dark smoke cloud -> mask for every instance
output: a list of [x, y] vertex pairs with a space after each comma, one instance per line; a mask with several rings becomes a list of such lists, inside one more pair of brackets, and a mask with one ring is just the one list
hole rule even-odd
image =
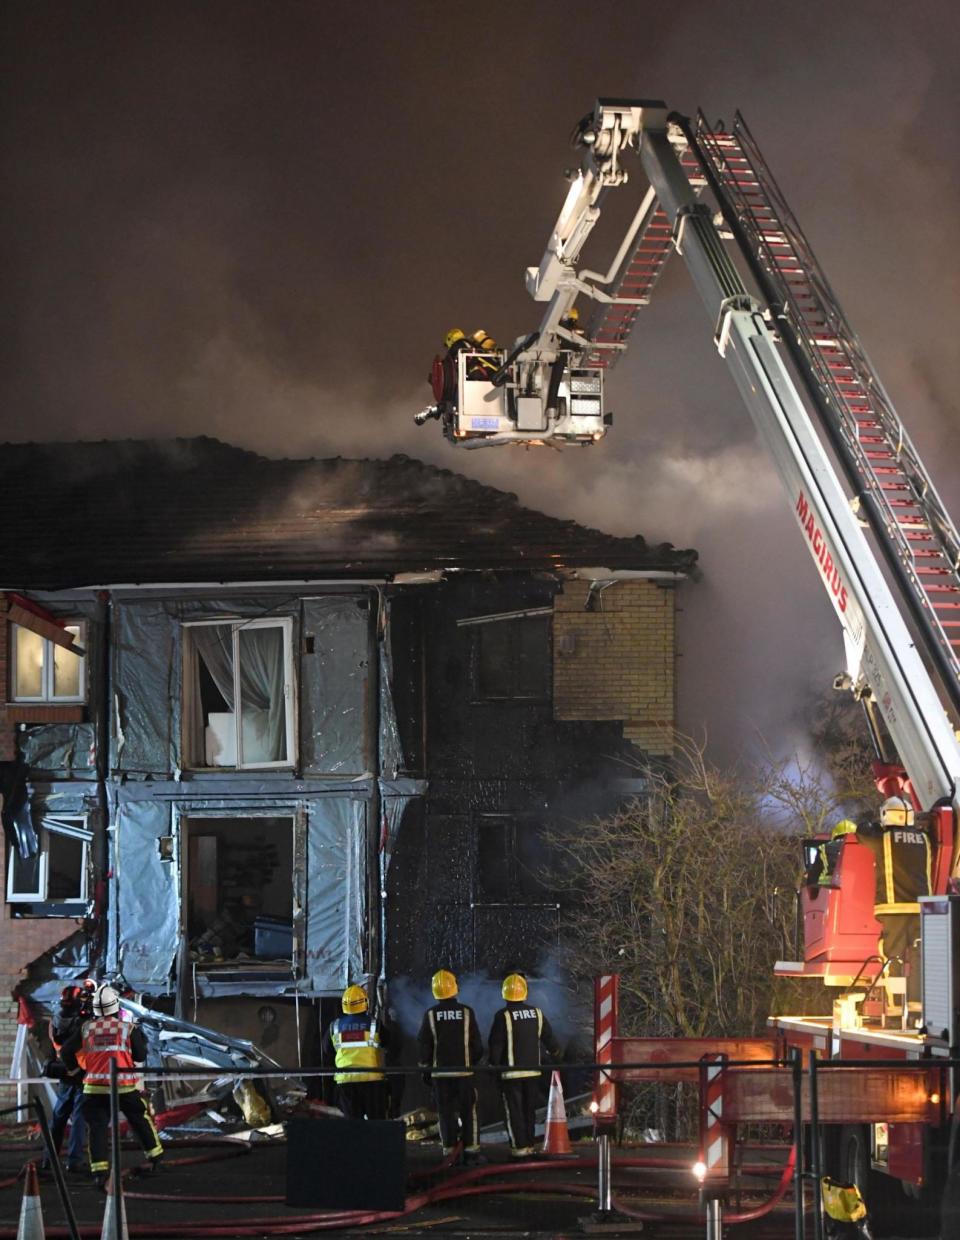
[[960, 213], [960, 93], [954, 60], [960, 17], [947, 0], [912, 6], [873, 0], [774, 5], [746, 0], [683, 4], [492, 3], [468, 18], [433, 3], [365, 4], [240, 1], [127, 6], [36, 2], [3, 9], [4, 309], [1, 363], [3, 437], [48, 439], [210, 434], [275, 456], [412, 454], [517, 492], [523, 502], [612, 531], [699, 547], [705, 577], [681, 593], [681, 704], [686, 728], [708, 727], [723, 758], [762, 734], [780, 751], [800, 738], [791, 705], [806, 682], [826, 683], [841, 661], [839, 632], [742, 405], [710, 343], [711, 330], [680, 266], [669, 270], [611, 386], [618, 422], [606, 443], [586, 453], [457, 452], [408, 419], [429, 395], [423, 379], [440, 336], [453, 323], [510, 338], [534, 326], [540, 314], [522, 291], [522, 269], [538, 259], [563, 197], [569, 127], [599, 93], [661, 97], [683, 111], [704, 104], [712, 119], [741, 107], [954, 513], [960, 509], [957, 328], [960, 293], [955, 221]]

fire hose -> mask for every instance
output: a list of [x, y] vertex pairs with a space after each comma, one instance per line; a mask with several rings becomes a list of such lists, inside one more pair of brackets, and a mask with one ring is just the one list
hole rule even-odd
[[[147, 1223], [127, 1225], [130, 1236], [154, 1237], [163, 1236], [174, 1240], [217, 1236], [260, 1237], [267, 1227], [271, 1235], [290, 1235], [369, 1226], [407, 1216], [428, 1205], [466, 1197], [512, 1193], [551, 1193], [593, 1200], [596, 1196], [594, 1188], [586, 1184], [530, 1180], [529, 1173], [587, 1169], [597, 1166], [595, 1158], [566, 1159], [561, 1163], [548, 1160], [474, 1168], [442, 1183], [409, 1195], [401, 1212], [367, 1211], [327, 1211], [282, 1219], [275, 1215], [222, 1220], [210, 1223]], [[184, 1203], [249, 1204], [281, 1204], [285, 1199], [280, 1195], [190, 1195], [124, 1190], [124, 1197], [148, 1201], [171, 1200]], [[724, 1217], [731, 1224], [760, 1219], [772, 1211], [784, 1197], [792, 1178], [794, 1156], [792, 1149], [773, 1194], [759, 1206]], [[616, 1160], [616, 1169], [688, 1170], [688, 1163], [678, 1158], [629, 1157]], [[640, 1211], [616, 1199], [616, 1209], [625, 1216], [649, 1221], [695, 1223], [701, 1221], [701, 1215]], [[252, 1153], [251, 1148], [223, 1140], [223, 1148], [194, 1157], [174, 1160], [174, 1166], [193, 1165]], [[455, 1152], [427, 1174], [433, 1175], [452, 1166]], [[47, 1228], [49, 1240], [67, 1236], [65, 1228]], [[1, 1228], [0, 1240], [16, 1240], [16, 1229]], [[776, 1168], [758, 1167], [746, 1169], [751, 1174], [776, 1174]], [[506, 1176], [510, 1182], [485, 1183], [489, 1178]], [[92, 1237], [99, 1234], [99, 1225], [85, 1231]]]

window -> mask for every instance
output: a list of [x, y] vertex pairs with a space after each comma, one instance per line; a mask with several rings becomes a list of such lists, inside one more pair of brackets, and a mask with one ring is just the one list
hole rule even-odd
[[181, 875], [185, 926], [191, 958], [206, 971], [240, 964], [245, 973], [268, 973], [285, 964], [288, 973], [295, 959], [294, 930], [294, 818], [286, 816], [190, 817], [181, 818]]
[[550, 618], [534, 616], [494, 621], [476, 626], [475, 681], [477, 698], [481, 700], [549, 700], [551, 693]]
[[[14, 623], [11, 627], [12, 639], [12, 666], [13, 670], [12, 701], [50, 704], [79, 703], [85, 701], [85, 659], [48, 639]], [[83, 623], [68, 624], [65, 631], [71, 634], [77, 644], [83, 647], [85, 636]]]
[[14, 847], [9, 851], [7, 870], [7, 900], [11, 903], [56, 906], [56, 913], [76, 916], [88, 902], [89, 849], [92, 833], [86, 829], [86, 818], [47, 817], [42, 823], [38, 838], [38, 853], [25, 860]]
[[192, 623], [184, 626], [183, 724], [185, 765], [196, 768], [255, 768], [292, 766], [294, 762], [293, 722], [292, 621], [288, 620], [236, 620]]
[[537, 824], [527, 818], [484, 814], [477, 817], [477, 895], [479, 903], [506, 903], [543, 898], [545, 893], [540, 874], [543, 864], [543, 846]]

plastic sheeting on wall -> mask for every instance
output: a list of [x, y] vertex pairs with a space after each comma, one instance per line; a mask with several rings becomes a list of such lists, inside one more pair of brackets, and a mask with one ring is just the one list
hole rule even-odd
[[371, 661], [370, 619], [365, 598], [332, 596], [303, 599], [303, 631], [306, 645], [312, 641], [313, 653], [303, 653], [301, 660], [301, 750], [305, 772], [324, 775], [360, 775], [372, 772], [369, 684]]
[[179, 873], [177, 865], [161, 861], [158, 839], [170, 835], [170, 807], [162, 802], [132, 801], [120, 803], [117, 812], [113, 862], [115, 899], [111, 900], [111, 947], [115, 947], [117, 961], [110, 966], [118, 969], [134, 988], [165, 988], [178, 945], [179, 903]]
[[114, 663], [114, 720], [111, 763], [114, 769], [132, 773], [167, 773], [175, 768], [174, 738], [179, 716], [179, 677], [176, 670], [176, 623], [171, 603], [150, 600], [136, 603], [121, 603], [116, 606], [113, 641]]
[[68, 771], [81, 776], [91, 776], [95, 774], [95, 726], [91, 723], [53, 724], [29, 727], [18, 733], [18, 743], [21, 756], [31, 770], [61, 772]]
[[310, 802], [308, 809], [305, 972], [314, 991], [338, 991], [361, 973], [364, 927], [365, 847], [366, 802], [342, 798], [319, 798]]

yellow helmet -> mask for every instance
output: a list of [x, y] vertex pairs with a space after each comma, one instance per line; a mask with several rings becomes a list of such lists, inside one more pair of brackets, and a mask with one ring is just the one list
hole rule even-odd
[[850, 833], [856, 832], [857, 828], [856, 823], [849, 819], [844, 818], [837, 822], [832, 831], [831, 835], [831, 839], [836, 839]]
[[881, 807], [880, 814], [881, 824], [885, 827], [914, 826], [914, 812], [912, 807], [902, 798], [898, 796], [892, 796], [885, 801]]
[[365, 990], [360, 985], [351, 985], [344, 990], [342, 997], [342, 1008], [344, 1013], [353, 1014], [365, 1012], [368, 1007], [368, 1000]]
[[448, 349], [457, 341], [465, 338], [464, 332], [458, 328], [453, 328], [448, 331], [443, 339], [444, 347]]
[[528, 994], [527, 982], [521, 974], [513, 973], [505, 978], [502, 985], [502, 997], [508, 1001], [522, 1001], [526, 999]]
[[432, 977], [432, 992], [435, 999], [440, 1000], [450, 999], [456, 996], [458, 992], [458, 985], [455, 975], [448, 970], [440, 969]]
[[575, 307], [571, 307], [567, 312], [564, 318], [566, 322], [575, 324], [579, 322], [579, 310]]

